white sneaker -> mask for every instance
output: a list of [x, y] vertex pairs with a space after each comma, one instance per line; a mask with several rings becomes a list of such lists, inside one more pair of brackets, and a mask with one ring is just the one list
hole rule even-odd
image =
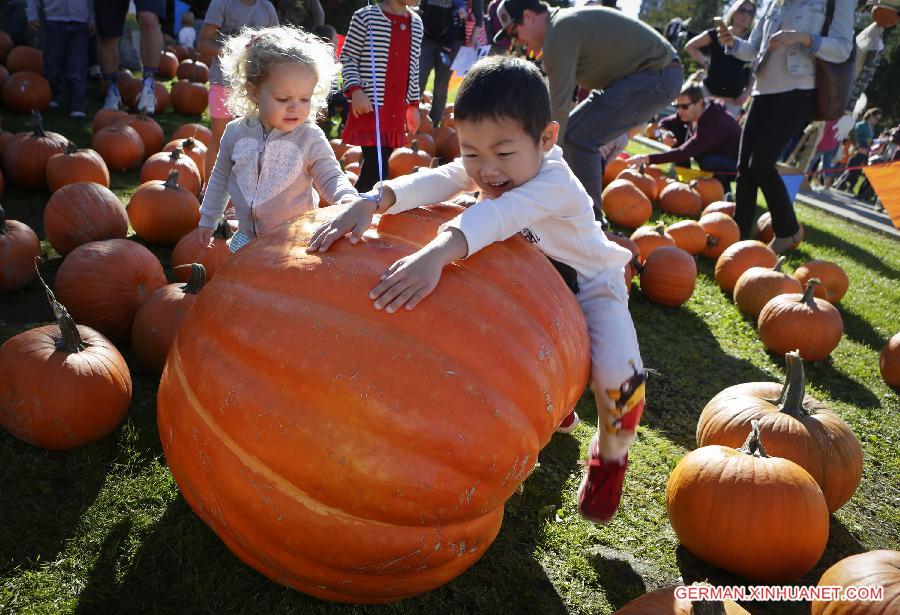
[[48, 106], [50, 108], [58, 108], [59, 106], [59, 102], [55, 100], [51, 100]]
[[154, 91], [154, 80], [145, 80], [138, 99], [137, 109], [138, 113], [145, 112], [148, 114], [154, 114], [156, 106], [156, 99]]
[[122, 105], [122, 100], [119, 92], [117, 88], [116, 89], [110, 88], [108, 91], [102, 108], [105, 110], [118, 110]]
[[80, 110], [76, 110], [69, 113], [70, 118], [74, 118], [78, 119], [87, 117], [86, 116], [86, 112]]

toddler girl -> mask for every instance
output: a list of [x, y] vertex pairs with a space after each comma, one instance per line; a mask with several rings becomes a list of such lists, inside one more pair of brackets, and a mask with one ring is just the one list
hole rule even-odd
[[[382, 177], [388, 177], [388, 159], [394, 148], [404, 146], [406, 129], [415, 134], [419, 121], [419, 60], [423, 29], [421, 18], [411, 9], [419, 0], [385, 0], [379, 4], [362, 7], [353, 14], [346, 40], [341, 53], [344, 92], [351, 105], [351, 112], [342, 135], [344, 143], [362, 146], [363, 161], [357, 185], [362, 192], [371, 189], [379, 179], [377, 144], [373, 104], [378, 105], [382, 154]], [[374, 47], [375, 74], [373, 79], [371, 47]]]
[[235, 252], [255, 237], [299, 214], [317, 207], [318, 191], [332, 202], [358, 194], [341, 170], [325, 134], [315, 123], [315, 117], [325, 106], [337, 68], [331, 48], [317, 37], [294, 27], [282, 26], [257, 30], [246, 30], [228, 41], [223, 51], [222, 65], [229, 86], [228, 109], [237, 119], [227, 123], [200, 212], [201, 241], [204, 246], [212, 247], [212, 234], [230, 196], [238, 218], [238, 231], [231, 239], [230, 249]]

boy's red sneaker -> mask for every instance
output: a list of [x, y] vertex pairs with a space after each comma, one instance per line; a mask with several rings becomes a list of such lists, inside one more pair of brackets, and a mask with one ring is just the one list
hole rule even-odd
[[578, 490], [577, 501], [580, 514], [585, 518], [596, 523], [607, 523], [614, 515], [620, 502], [624, 478], [627, 468], [627, 454], [622, 461], [606, 461], [601, 458], [599, 451], [598, 435], [594, 434], [589, 446], [589, 458], [585, 475]]
[[580, 422], [577, 412], [573, 411], [565, 417], [556, 430], [557, 433], [572, 433], [576, 428]]

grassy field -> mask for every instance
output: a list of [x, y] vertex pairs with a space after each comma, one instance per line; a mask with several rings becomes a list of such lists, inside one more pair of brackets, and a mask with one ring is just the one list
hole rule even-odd
[[[584, 522], [577, 514], [574, 497], [596, 414], [588, 391], [578, 405], [584, 424], [572, 435], [555, 435], [521, 493], [508, 500], [503, 529], [482, 560], [453, 582], [424, 596], [381, 607], [354, 607], [325, 603], [272, 583], [240, 562], [188, 508], [166, 467], [157, 433], [155, 407], [156, 379], [137, 366], [129, 349], [123, 349], [134, 377], [134, 400], [126, 422], [105, 440], [65, 453], [41, 451], [0, 432], [0, 613], [126, 613], [130, 612], [289, 613], [609, 613], [640, 594], [664, 585], [706, 579], [723, 584], [744, 582], [703, 563], [681, 548], [666, 518], [664, 491], [669, 472], [686, 452], [693, 449], [696, 420], [705, 403], [720, 390], [736, 383], [782, 379], [783, 359], [766, 353], [753, 328], [714, 283], [712, 262], [700, 260], [698, 286], [692, 299], [678, 310], [649, 303], [635, 286], [630, 304], [646, 365], [655, 371], [648, 385], [648, 405], [632, 451], [622, 507], [612, 523], [601, 527]], [[832, 517], [829, 544], [820, 564], [798, 584], [815, 584], [824, 569], [847, 555], [878, 548], [900, 549], [900, 397], [880, 380], [877, 357], [885, 341], [900, 328], [900, 251], [896, 241], [798, 205], [807, 240], [789, 257], [788, 271], [812, 257], [838, 261], [850, 275], [851, 288], [840, 306], [845, 326], [845, 337], [829, 360], [806, 366], [810, 391], [845, 418], [861, 441], [865, 456], [863, 481], [855, 497]], [[0, 341], [51, 318], [37, 284], [0, 298]], [[48, 195], [25, 193], [8, 184], [2, 201], [11, 218], [25, 220], [42, 236], [41, 212]], [[45, 123], [81, 145], [90, 143], [90, 129], [52, 112]], [[808, 613], [808, 604], [745, 604], [752, 613]], [[137, 182], [137, 173], [113, 176], [113, 188], [125, 201]], [[168, 114], [161, 119], [167, 134], [186, 119]], [[52, 257], [44, 268], [50, 284], [60, 259]], [[4, 129], [17, 130], [23, 119], [4, 116]], [[154, 250], [168, 267], [169, 250]]]

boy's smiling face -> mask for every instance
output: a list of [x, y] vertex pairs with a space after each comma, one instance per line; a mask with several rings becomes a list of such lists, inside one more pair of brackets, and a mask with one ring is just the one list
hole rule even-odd
[[545, 152], [549, 152], [556, 143], [558, 132], [558, 123], [552, 122], [546, 127], [537, 143], [516, 120], [505, 118], [498, 119], [487, 118], [476, 120], [456, 121], [456, 128], [459, 138], [461, 155], [466, 172], [475, 182], [486, 198], [495, 198], [512, 189], [522, 185], [536, 176], [541, 166]]

